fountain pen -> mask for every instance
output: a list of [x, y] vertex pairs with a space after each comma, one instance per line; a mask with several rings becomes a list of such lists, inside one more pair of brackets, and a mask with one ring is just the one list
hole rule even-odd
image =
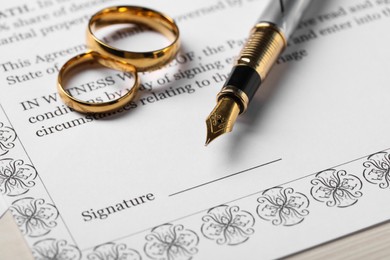
[[251, 31], [250, 35], [245, 45], [241, 51], [230, 74], [230, 75], [217, 96], [217, 104], [206, 120], [207, 132], [206, 146], [216, 138], [224, 134], [232, 131], [233, 126], [239, 115], [246, 111], [251, 100], [260, 86], [267, 76], [272, 66], [277, 60], [287, 45], [287, 40], [295, 29], [308, 6], [312, 0], [270, 0], [262, 15]]

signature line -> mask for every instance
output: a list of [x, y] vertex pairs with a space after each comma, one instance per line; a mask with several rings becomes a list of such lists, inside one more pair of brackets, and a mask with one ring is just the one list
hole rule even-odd
[[200, 184], [183, 190], [170, 194], [169, 197], [172, 196], [192, 190], [209, 184], [222, 180], [227, 178], [232, 177], [236, 175], [250, 171], [270, 164], [275, 163], [282, 160], [281, 158], [274, 160], [263, 164], [246, 169], [229, 175], [216, 179]]

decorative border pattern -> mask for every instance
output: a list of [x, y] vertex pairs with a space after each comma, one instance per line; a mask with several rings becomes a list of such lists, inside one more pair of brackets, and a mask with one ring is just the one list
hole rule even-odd
[[390, 184], [390, 153], [386, 152], [379, 152], [372, 155], [367, 158], [367, 162], [366, 160], [363, 164], [365, 168], [363, 175], [364, 177], [369, 183], [374, 184], [379, 186], [379, 188], [384, 189], [389, 188]]
[[116, 259], [127, 260], [140, 260], [142, 259], [140, 254], [135, 250], [128, 248], [126, 244], [116, 244], [112, 242], [108, 242], [110, 243], [103, 244], [95, 247], [93, 250], [87, 257], [88, 260], [112, 260]]
[[49, 203], [45, 203], [45, 199], [34, 199], [30, 197], [15, 200], [10, 208], [10, 209], [18, 226], [22, 233], [31, 237], [38, 237], [46, 235], [57, 225], [56, 221], [59, 215], [59, 213], [55, 206]]
[[202, 224], [201, 229], [202, 234], [208, 239], [215, 240], [218, 245], [238, 245], [247, 241], [251, 235], [253, 235], [255, 231], [253, 227], [255, 223], [255, 220], [253, 216], [250, 212], [242, 210], [237, 206], [222, 205], [212, 208], [207, 211], [207, 215], [203, 216], [202, 219], [204, 223]]
[[362, 189], [362, 181], [356, 176], [351, 174], [347, 174], [345, 170], [328, 169], [328, 170], [323, 171], [316, 174], [314, 179], [311, 182], [313, 185], [310, 192], [313, 198], [318, 201], [326, 204], [326, 206], [331, 207], [336, 206], [341, 208], [350, 206], [354, 205], [363, 194], [360, 190]]
[[1, 122], [0, 123], [0, 156], [7, 154], [10, 149], [14, 148], [15, 144], [16, 143], [14, 143], [17, 137], [16, 133], [13, 128], [6, 126]]
[[144, 247], [145, 254], [151, 259], [160, 260], [184, 260], [191, 259], [198, 251], [197, 246], [199, 242], [199, 237], [193, 230], [185, 229], [183, 225], [164, 224], [152, 229], [150, 234], [148, 234], [145, 238], [147, 242]]
[[82, 259], [82, 252], [76, 245], [60, 214], [50, 196], [31, 161], [29, 157], [11, 124], [5, 114], [4, 110], [0, 110], [0, 194], [10, 206], [10, 210], [20, 230], [25, 237], [27, 242], [32, 250], [33, 255], [35, 259], [70, 259], [75, 260]]
[[81, 259], [82, 254], [80, 250], [76, 247], [72, 245], [69, 245], [67, 241], [63, 240], [58, 240], [51, 238], [47, 238], [49, 239], [44, 239], [34, 243], [32, 253], [35, 259], [36, 260], [61, 259], [68, 259], [77, 260]]
[[28, 164], [25, 164], [24, 161], [19, 159], [17, 160], [7, 158], [5, 159], [0, 159], [0, 193], [4, 195], [11, 196], [18, 196], [27, 193], [35, 184], [34, 180], [37, 177], [37, 173], [34, 167]]
[[309, 210], [307, 209], [309, 206], [309, 201], [307, 197], [303, 193], [295, 192], [294, 189], [290, 188], [275, 187], [264, 191], [261, 196], [257, 200], [259, 204], [257, 207], [257, 213], [260, 218], [264, 220], [269, 221], [274, 225], [292, 226], [301, 223], [308, 214], [309, 216]]
[[[313, 214], [312, 202], [334, 208], [347, 208], [355, 205], [364, 198], [364, 190], [363, 179], [370, 185], [374, 185], [383, 190], [390, 188], [390, 152], [382, 151], [348, 163], [336, 168], [327, 169], [281, 186], [271, 188], [235, 201], [234, 205], [230, 203], [213, 207], [203, 212], [192, 215], [191, 225], [199, 225], [187, 227], [183, 224], [174, 222], [160, 225], [133, 237], [123, 238], [84, 250], [79, 249], [38, 174], [23, 148], [15, 132], [0, 113], [0, 192], [11, 206], [11, 211], [20, 229], [32, 249], [33, 255], [37, 260], [50, 259], [63, 259], [112, 260], [116, 259], [137, 260], [145, 259], [164, 260], [183, 260], [194, 259], [201, 250], [203, 244], [226, 246], [239, 246], [244, 244], [254, 236], [257, 229], [256, 225], [274, 227], [290, 227], [300, 225]], [[132, 238], [137, 240], [138, 245], [134, 247], [129, 247]], [[300, 187], [305, 187], [308, 189], [296, 191], [295, 183]], [[352, 168], [356, 169], [361, 168], [353, 172], [339, 167]], [[202, 236], [198, 236], [198, 230]]]

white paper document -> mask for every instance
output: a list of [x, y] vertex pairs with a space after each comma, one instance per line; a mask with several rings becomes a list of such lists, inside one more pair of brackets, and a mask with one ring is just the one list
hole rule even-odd
[[[216, 97], [251, 29], [267, 2], [262, 0], [134, 1], [19, 0], [5, 3], [0, 9], [0, 190], [36, 259], [46, 259], [57, 253], [71, 259], [233, 259], [269, 259], [283, 257], [387, 220], [390, 216], [390, 125], [388, 121], [390, 86], [389, 70], [390, 66], [390, 2], [383, 0], [344, 0], [314, 1], [290, 41], [289, 45], [254, 98], [247, 112], [239, 118], [232, 133], [222, 136], [206, 147], [206, 118], [215, 105]], [[72, 111], [59, 98], [56, 87], [58, 71], [68, 59], [87, 50], [85, 32], [89, 16], [106, 6], [119, 5], [144, 5], [172, 16], [180, 27], [181, 49], [175, 60], [167, 66], [152, 72], [140, 73], [141, 85], [137, 98], [122, 111], [96, 115], [86, 115]], [[92, 67], [83, 81], [71, 82], [70, 90], [75, 97], [95, 93], [95, 100], [115, 98], [115, 85], [128, 86], [131, 80], [125, 73]], [[113, 32], [110, 37], [123, 47], [136, 46], [152, 49], [156, 42], [143, 40], [141, 35], [126, 35], [123, 31]]]

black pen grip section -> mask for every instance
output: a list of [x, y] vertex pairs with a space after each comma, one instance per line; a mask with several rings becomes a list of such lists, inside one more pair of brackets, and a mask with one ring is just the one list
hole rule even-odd
[[232, 70], [232, 71], [229, 78], [226, 82], [224, 86], [225, 87], [229, 86], [233, 86], [238, 89], [239, 89], [245, 93], [250, 101], [253, 97], [255, 94], [261, 83], [261, 78], [257, 71], [252, 68], [248, 66], [235, 66]]

